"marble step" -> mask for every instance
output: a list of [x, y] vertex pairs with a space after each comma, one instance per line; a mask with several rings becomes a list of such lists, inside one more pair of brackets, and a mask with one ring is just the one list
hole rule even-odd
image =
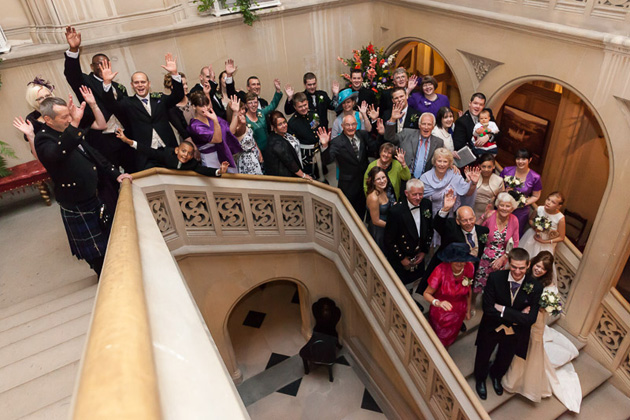
[[81, 357], [87, 336], [83, 334], [53, 347], [13, 363], [4, 367], [0, 368], [0, 394], [34, 380], [51, 372], [78, 361]]
[[[61, 310], [70, 306], [89, 299], [93, 299], [96, 293], [97, 285], [92, 285], [55, 298], [46, 302], [42, 302], [34, 306], [16, 313], [7, 316], [0, 321], [0, 332], [6, 331], [21, 325], [34, 321], [47, 315]], [[45, 294], [49, 297], [54, 296], [50, 294]], [[22, 303], [15, 305], [21, 307]]]
[[[544, 399], [539, 403], [535, 403], [519, 395], [514, 395], [495, 409], [490, 412], [492, 420], [551, 420], [557, 418], [567, 411], [565, 406], [558, 400], [554, 396]], [[587, 354], [583, 352], [573, 361], [573, 365], [580, 379], [583, 397], [587, 396], [601, 385], [613, 375], [610, 372], [595, 360]], [[488, 392], [489, 395], [494, 392], [490, 386]], [[604, 417], [594, 417], [597, 418], [606, 418]]]
[[471, 333], [457, 339], [458, 340], [449, 347], [448, 352], [451, 357], [461, 372], [464, 377], [467, 377], [473, 373], [474, 367], [474, 362], [476, 350], [475, 342], [477, 333]]
[[94, 295], [90, 297], [84, 297], [84, 300], [78, 302], [41, 316], [37, 318], [19, 325], [7, 330], [0, 332], [0, 346], [1, 348], [47, 330], [56, 326], [81, 317], [92, 312], [94, 301]]
[[72, 339], [86, 334], [88, 330], [91, 317], [89, 313], [77, 318], [25, 338], [8, 345], [0, 348], [0, 368], [24, 359], [51, 348]]
[[68, 396], [47, 406], [41, 408], [34, 412], [21, 417], [20, 420], [68, 420], [71, 409], [72, 396]]
[[0, 411], [3, 420], [14, 420], [36, 412], [41, 409], [71, 396], [72, 395], [80, 361], [77, 360], [73, 362], [18, 386], [0, 394]]
[[98, 284], [96, 275], [93, 275], [84, 279], [70, 283], [46, 293], [41, 294], [4, 308], [0, 308], [0, 324], [4, 327], [5, 323], [4, 319], [9, 317], [26, 311], [34, 308], [38, 308], [43, 305], [66, 296]]
[[557, 419], [560, 420], [589, 420], [594, 419], [619, 420], [627, 420], [630, 416], [630, 399], [623, 393], [610, 383], [606, 382], [589, 394], [582, 402], [580, 413], [566, 412]]

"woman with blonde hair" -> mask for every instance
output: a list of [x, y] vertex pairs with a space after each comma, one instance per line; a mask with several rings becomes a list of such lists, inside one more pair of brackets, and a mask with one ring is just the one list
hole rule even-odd
[[[432, 203], [432, 212], [436, 216], [442, 207], [445, 195], [452, 190], [456, 196], [456, 202], [449, 213], [452, 217], [461, 205], [471, 205], [474, 201], [474, 195], [479, 177], [480, 172], [478, 168], [465, 168], [465, 178], [453, 170], [453, 154], [447, 149], [443, 147], [436, 149], [432, 158], [433, 168], [421, 175], [420, 180], [425, 184], [424, 197], [430, 199]], [[433, 238], [433, 242], [432, 246], [436, 247], [440, 245], [440, 235], [435, 231]]]

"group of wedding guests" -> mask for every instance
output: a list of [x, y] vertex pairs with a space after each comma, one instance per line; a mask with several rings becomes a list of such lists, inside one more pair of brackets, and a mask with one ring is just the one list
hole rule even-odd
[[[132, 96], [115, 80], [116, 74], [106, 54], [94, 55], [89, 75], [82, 72], [79, 62], [80, 33], [68, 26], [64, 73], [77, 98], [77, 103], [54, 97], [52, 84], [37, 78], [27, 86], [27, 101], [34, 111], [24, 119], [16, 118], [13, 125], [25, 135], [36, 158], [41, 160], [53, 179], [73, 254], [88, 261], [99, 274], [109, 231], [102, 214], [112, 212], [117, 199], [116, 177], [102, 177], [105, 169], [119, 175], [118, 167], [130, 172], [160, 166], [218, 177], [227, 172], [324, 180], [327, 165], [336, 161], [338, 185], [361, 218], [367, 215], [368, 229], [402, 281], [430, 302], [429, 321], [444, 346], [450, 346], [474, 314], [476, 296], [482, 293], [484, 314], [478, 335], [477, 392], [485, 400], [485, 377], [492, 344], [503, 343], [522, 359], [507, 356], [494, 364], [490, 372], [496, 393], [504, 387], [536, 401], [557, 391], [559, 378], [546, 353], [546, 311], [536, 301], [519, 296], [525, 278], [539, 297], [544, 289], [557, 293], [553, 280], [553, 254], [556, 244], [565, 240], [565, 220], [560, 210], [565, 199], [561, 192], [552, 192], [534, 212], [531, 207], [541, 198], [541, 176], [531, 169], [532, 155], [523, 148], [516, 153], [515, 164], [497, 173], [495, 159], [499, 130], [482, 92], [472, 95], [467, 110], [456, 119], [447, 96], [435, 92], [439, 84], [432, 76], [410, 77], [402, 67], [393, 72], [394, 88], [384, 91], [379, 99], [364, 84], [361, 70], [351, 70], [349, 87], [342, 90], [335, 81], [331, 95], [317, 88], [317, 76], [309, 72], [303, 76], [305, 91], [297, 92], [287, 85], [284, 113], [277, 110], [283, 96], [280, 80], [274, 80], [275, 93], [270, 103], [260, 97], [261, 83], [255, 75], [247, 78], [247, 91], [235, 90], [236, 63], [229, 59], [217, 79], [211, 65], [201, 68], [198, 83], [190, 89], [186, 75], [178, 71], [175, 57], [165, 55], [164, 93], [151, 92], [151, 83], [145, 72], [137, 71], [131, 77]], [[490, 295], [499, 282], [507, 282], [518, 283], [507, 302]], [[85, 167], [71, 173], [61, 171], [67, 152]], [[98, 177], [80, 196], [71, 192], [86, 177]], [[511, 335], [530, 337], [518, 349]], [[86, 172], [94, 162], [106, 162], [93, 167], [97, 175]], [[94, 256], [94, 229], [100, 239]], [[336, 113], [330, 131], [328, 111]], [[497, 331], [484, 327], [493, 323], [500, 327]]]

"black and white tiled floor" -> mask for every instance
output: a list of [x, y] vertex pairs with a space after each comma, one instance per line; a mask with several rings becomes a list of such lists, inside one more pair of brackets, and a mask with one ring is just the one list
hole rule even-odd
[[[351, 360], [342, 350], [333, 368], [334, 380], [331, 384], [328, 379], [328, 372], [325, 366], [312, 366], [310, 375], [304, 375], [301, 360], [297, 354], [306, 341], [300, 333], [301, 323], [299, 302], [296, 285], [289, 282], [273, 282], [253, 291], [238, 304], [231, 315], [228, 325], [238, 364], [243, 374], [244, 381], [256, 377], [248, 383], [249, 393], [263, 395], [261, 399], [244, 398], [249, 414], [253, 420], [323, 419], [358, 420], [386, 419], [378, 406], [353, 369]], [[264, 390], [251, 388], [262, 388], [270, 386], [264, 377], [268, 371], [274, 375], [270, 382], [277, 383], [286, 372], [286, 379], [280, 387]], [[239, 388], [240, 393], [243, 388], [244, 382]]]

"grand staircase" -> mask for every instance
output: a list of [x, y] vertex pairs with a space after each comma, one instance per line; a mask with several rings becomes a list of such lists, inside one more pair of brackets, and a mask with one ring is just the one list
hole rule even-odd
[[[582, 350], [585, 344], [579, 341], [569, 333], [555, 323], [550, 326], [565, 336], [580, 350], [579, 356], [572, 361], [574, 367], [579, 377], [582, 390], [583, 399], [580, 414], [569, 412], [564, 405], [553, 396], [544, 399], [539, 403], [535, 403], [519, 395], [505, 392], [500, 397], [495, 394], [489, 380], [487, 381], [488, 397], [486, 401], [480, 401], [493, 420], [516, 420], [589, 419], [624, 420], [630, 418], [630, 399], [607, 381], [613, 374]], [[467, 380], [471, 388], [475, 390], [475, 381], [473, 372], [476, 349], [475, 342], [478, 326], [481, 319], [482, 310], [478, 306], [475, 316], [470, 321], [466, 321], [467, 331], [459, 336], [457, 340], [449, 349], [449, 353]]]
[[74, 282], [50, 292], [42, 294], [0, 310], [0, 418], [7, 420], [18, 419], [44, 419], [48, 420], [65, 419], [69, 418], [71, 401], [79, 365], [85, 342], [97, 287], [94, 276], [86, 279]]

